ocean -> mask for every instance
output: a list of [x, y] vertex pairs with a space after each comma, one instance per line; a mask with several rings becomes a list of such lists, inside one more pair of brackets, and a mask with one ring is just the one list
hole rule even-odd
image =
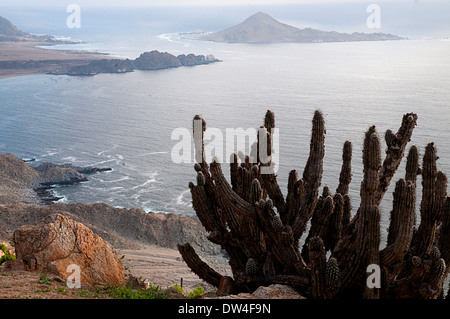
[[[227, 128], [258, 128], [262, 123], [267, 108], [275, 112], [276, 126], [279, 130], [278, 165], [278, 182], [286, 195], [288, 172], [295, 168], [301, 174], [308, 158], [312, 116], [317, 108], [324, 113], [326, 126], [324, 172], [321, 186], [328, 185], [333, 193], [338, 184], [343, 144], [347, 140], [353, 141], [352, 180], [350, 194], [355, 214], [359, 201], [359, 189], [362, 178], [362, 148], [364, 133], [373, 123], [382, 137], [387, 129], [398, 130], [404, 113], [415, 112], [419, 118], [410, 145], [417, 144], [422, 155], [428, 142], [436, 142], [439, 157], [438, 168], [450, 173], [449, 105], [450, 97], [450, 42], [440, 38], [420, 38], [401, 41], [333, 43], [245, 44], [228, 44], [190, 40], [180, 36], [180, 32], [220, 30], [226, 26], [233, 9], [227, 8], [225, 16], [208, 14], [203, 24], [197, 19], [166, 20], [162, 12], [117, 10], [113, 15], [82, 15], [82, 27], [78, 30], [67, 29], [65, 22], [68, 13], [52, 10], [31, 14], [26, 20], [22, 11], [11, 9], [4, 15], [25, 31], [58, 36], [83, 41], [75, 45], [61, 45], [53, 48], [91, 50], [134, 59], [143, 51], [157, 50], [174, 54], [212, 54], [223, 62], [206, 65], [155, 71], [137, 71], [125, 74], [102, 74], [91, 77], [75, 77], [56, 75], [37, 75], [0, 79], [0, 153], [12, 153], [21, 158], [36, 159], [32, 166], [45, 162], [71, 163], [77, 166], [111, 167], [112, 171], [89, 175], [88, 182], [55, 188], [55, 193], [66, 202], [104, 203], [123, 208], [139, 207], [147, 211], [194, 215], [188, 183], [196, 180], [193, 152], [191, 162], [178, 164], [173, 161], [172, 151], [180, 139], [171, 135], [178, 129], [192, 130], [192, 119], [197, 114], [203, 115], [208, 127], [222, 131], [225, 138]], [[382, 239], [386, 236], [395, 182], [402, 176], [405, 163], [403, 162], [381, 205]], [[417, 211], [420, 205], [420, 180], [419, 176]], [[224, 172], [228, 175], [228, 163], [223, 163]]]

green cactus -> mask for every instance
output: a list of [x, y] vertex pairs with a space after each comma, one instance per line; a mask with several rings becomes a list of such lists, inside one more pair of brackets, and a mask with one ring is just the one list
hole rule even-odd
[[327, 287], [335, 287], [339, 284], [340, 276], [340, 272], [338, 264], [337, 259], [333, 257], [330, 257], [327, 263], [326, 268], [326, 278], [325, 282]]
[[260, 209], [264, 209], [266, 206], [266, 201], [262, 199], [260, 199], [258, 203], [258, 205]]
[[436, 261], [437, 260], [441, 257], [441, 254], [438, 247], [434, 246], [433, 246], [430, 252], [430, 257], [431, 259]]
[[440, 258], [433, 263], [432, 274], [431, 284], [436, 287], [438, 287], [442, 289], [443, 288], [438, 286], [442, 286], [442, 283], [445, 275], [446, 269], [446, 265], [444, 259]]
[[204, 186], [205, 184], [205, 178], [202, 172], [200, 170], [197, 175], [197, 185], [200, 186]]
[[283, 225], [281, 220], [279, 216], [277, 215], [275, 215], [272, 220], [272, 225], [275, 231], [278, 232], [279, 232], [283, 229]]
[[417, 146], [414, 145], [410, 148], [407, 159], [406, 172], [405, 179], [408, 181], [416, 182], [417, 175], [419, 172], [419, 152]]
[[[377, 298], [384, 296], [391, 298], [436, 298], [441, 295], [443, 278], [448, 273], [446, 264], [450, 263], [450, 198], [446, 194], [447, 179], [444, 173], [437, 170], [435, 143], [430, 143], [425, 150], [422, 169], [419, 165], [419, 150], [414, 144], [409, 150], [404, 177], [396, 183], [386, 248], [380, 249], [380, 204], [403, 158], [417, 121], [417, 115], [410, 113], [404, 115], [398, 132], [387, 130], [384, 136], [387, 146], [382, 160], [380, 137], [374, 124], [366, 131], [363, 148], [363, 180], [360, 186], [360, 203], [353, 215], [349, 192], [351, 178], [352, 144], [346, 140], [342, 153], [342, 164], [336, 195], [326, 185], [320, 197], [325, 147], [325, 122], [322, 112], [316, 111], [313, 117], [308, 159], [301, 175], [295, 169], [289, 172], [286, 198], [282, 192], [274, 173], [265, 174], [262, 169], [269, 164], [257, 158], [255, 163], [241, 152], [232, 155], [230, 166], [231, 184], [226, 180], [219, 163], [204, 163], [203, 139], [196, 140], [196, 160], [201, 162], [195, 166], [198, 187], [190, 183], [193, 206], [202, 224], [209, 233], [208, 238], [226, 251], [233, 276], [234, 292], [251, 291], [262, 285], [281, 283], [292, 285], [307, 297], [322, 299], [337, 298]], [[205, 265], [191, 249], [179, 249], [181, 254], [195, 273], [215, 286], [219, 283], [221, 275]], [[373, 290], [365, 289], [368, 264], [378, 264], [383, 273], [382, 289]], [[272, 139], [270, 131], [275, 127], [275, 115], [270, 110], [266, 112], [263, 126], [267, 131], [267, 145], [253, 144], [252, 151], [267, 147], [270, 155]], [[416, 180], [418, 175], [422, 175], [421, 225], [415, 225]], [[310, 224], [303, 251], [299, 251], [300, 241], [307, 228]], [[201, 138], [207, 124], [202, 120]], [[327, 263], [327, 252], [331, 253]]]
[[245, 268], [245, 271], [247, 275], [252, 276], [256, 275], [257, 271], [257, 266], [255, 260], [253, 258], [249, 258], [247, 261]]
[[418, 267], [420, 267], [422, 265], [422, 261], [420, 257], [416, 256], [413, 256], [412, 258], [412, 262], [413, 266]]
[[396, 137], [392, 130], [390, 129], [388, 129], [385, 133], [385, 140], [388, 148], [389, 148], [393, 147]]
[[262, 190], [261, 185], [258, 179], [254, 179], [252, 182], [251, 188], [252, 200], [254, 202], [259, 202], [262, 196]]

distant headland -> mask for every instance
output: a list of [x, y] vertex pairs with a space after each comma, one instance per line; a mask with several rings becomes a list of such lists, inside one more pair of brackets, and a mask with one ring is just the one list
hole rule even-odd
[[0, 17], [0, 78], [24, 75], [43, 74], [71, 75], [76, 76], [95, 75], [101, 73], [120, 73], [131, 72], [135, 70], [157, 70], [187, 66], [193, 66], [213, 63], [220, 61], [212, 55], [205, 55], [184, 54], [176, 56], [166, 52], [152, 51], [143, 53], [135, 60], [113, 58], [109, 55], [104, 53], [69, 50], [50, 50], [41, 47], [59, 44], [72, 44], [76, 42], [60, 41], [49, 35], [38, 36], [21, 31], [6, 18]]
[[83, 65], [74, 66], [55, 74], [62, 74], [83, 76], [90, 75], [95, 75], [101, 73], [122, 73], [131, 72], [135, 70], [158, 70], [181, 67], [182, 66], [191, 66], [214, 63], [220, 61], [212, 55], [196, 55], [192, 54], [175, 56], [169, 53], [152, 50], [154, 51], [142, 53], [137, 59], [132, 60], [128, 59], [124, 60], [120, 59], [107, 59], [95, 60]]
[[331, 31], [323, 31], [310, 28], [299, 29], [289, 25], [281, 23], [266, 13], [258, 12], [237, 25], [218, 32], [204, 35], [196, 38], [200, 40], [231, 43], [274, 43], [293, 42], [304, 43], [327, 42], [342, 42], [365, 41], [399, 40], [406, 39], [396, 35], [381, 33], [361, 33], [355, 32], [350, 34]]

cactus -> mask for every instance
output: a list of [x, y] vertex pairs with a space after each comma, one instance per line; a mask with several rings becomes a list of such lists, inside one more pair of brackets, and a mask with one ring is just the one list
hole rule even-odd
[[252, 276], [256, 275], [257, 271], [257, 266], [255, 260], [251, 258], [249, 258], [246, 264], [245, 271], [246, 274], [250, 276]]
[[279, 216], [277, 215], [275, 215], [272, 220], [272, 225], [275, 231], [277, 232], [281, 232], [283, 225], [281, 220]]
[[257, 202], [262, 198], [262, 191], [260, 183], [257, 178], [252, 181], [251, 188], [251, 192], [252, 198], [251, 196], [252, 201]]
[[332, 257], [328, 260], [326, 268], [326, 284], [329, 288], [330, 287], [336, 286], [339, 282], [340, 273], [339, 272], [339, 267], [337, 261], [334, 257]]
[[[259, 155], [246, 156], [240, 152], [231, 156], [230, 171], [230, 184], [224, 177], [220, 163], [214, 162], [209, 165], [204, 162], [203, 133], [207, 123], [199, 116], [194, 117], [194, 123], [199, 129], [195, 138], [197, 164], [193, 167], [197, 173], [197, 185], [189, 184], [193, 206], [201, 223], [209, 233], [208, 239], [219, 245], [226, 251], [233, 276], [234, 292], [251, 292], [259, 286], [280, 283], [290, 285], [307, 297], [317, 299], [350, 298], [437, 298], [443, 295], [442, 283], [449, 271], [446, 265], [450, 263], [450, 199], [446, 193], [447, 180], [445, 174], [437, 169], [437, 153], [434, 143], [427, 144], [421, 168], [419, 165], [419, 149], [413, 145], [409, 150], [404, 177], [396, 181], [386, 247], [380, 250], [380, 204], [403, 158], [417, 121], [417, 114], [406, 113], [397, 132], [388, 129], [384, 135], [387, 147], [383, 158], [380, 138], [375, 125], [369, 127], [364, 138], [362, 159], [363, 165], [363, 179], [360, 186], [360, 203], [353, 217], [351, 201], [348, 191], [351, 180], [352, 142], [346, 141], [342, 150], [342, 164], [338, 186], [334, 195], [326, 185], [319, 197], [325, 150], [325, 122], [321, 111], [316, 111], [313, 117], [309, 156], [302, 174], [294, 169], [289, 172], [286, 198], [283, 193], [273, 172], [264, 170], [272, 165], [271, 161], [262, 161]], [[218, 284], [220, 275], [203, 263], [192, 249], [187, 249], [186, 245], [178, 245], [182, 257], [196, 274], [214, 285]], [[275, 114], [268, 109], [262, 127], [267, 137], [252, 145], [252, 150], [265, 149], [270, 157], [272, 149], [272, 130], [275, 126]], [[372, 264], [379, 265], [382, 272], [382, 288], [366, 287], [367, 267]], [[422, 201], [420, 206], [421, 222], [416, 226], [416, 179], [422, 173]], [[300, 239], [311, 223], [304, 243], [299, 247]], [[327, 252], [331, 256], [326, 260]]]

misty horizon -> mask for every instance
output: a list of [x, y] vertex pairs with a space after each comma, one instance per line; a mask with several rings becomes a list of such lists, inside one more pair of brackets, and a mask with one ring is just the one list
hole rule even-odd
[[[310, 3], [292, 4], [270, 4], [239, 6], [203, 6], [199, 5], [142, 7], [130, 6], [119, 8], [115, 6], [100, 6], [80, 4], [83, 22], [81, 29], [68, 29], [64, 23], [68, 15], [65, 4], [42, 6], [38, 8], [26, 5], [28, 3], [3, 5], [0, 15], [10, 20], [21, 30], [33, 33], [60, 32], [62, 36], [69, 36], [76, 39], [83, 39], [83, 35], [93, 33], [100, 27], [111, 28], [112, 25], [120, 35], [120, 29], [132, 27], [137, 32], [186, 32], [200, 30], [215, 32], [232, 26], [242, 21], [253, 14], [260, 11], [268, 14], [279, 21], [300, 28], [312, 28], [325, 31], [375, 33], [389, 33], [414, 39], [425, 38], [445, 38], [450, 37], [450, 23], [446, 14], [450, 9], [450, 4], [439, 1], [425, 3], [420, 1], [392, 2], [381, 1], [378, 5], [381, 9], [381, 23], [380, 28], [368, 28], [366, 21], [370, 14], [367, 10], [369, 2]], [[143, 17], [147, 17], [146, 23], [142, 24]]]

